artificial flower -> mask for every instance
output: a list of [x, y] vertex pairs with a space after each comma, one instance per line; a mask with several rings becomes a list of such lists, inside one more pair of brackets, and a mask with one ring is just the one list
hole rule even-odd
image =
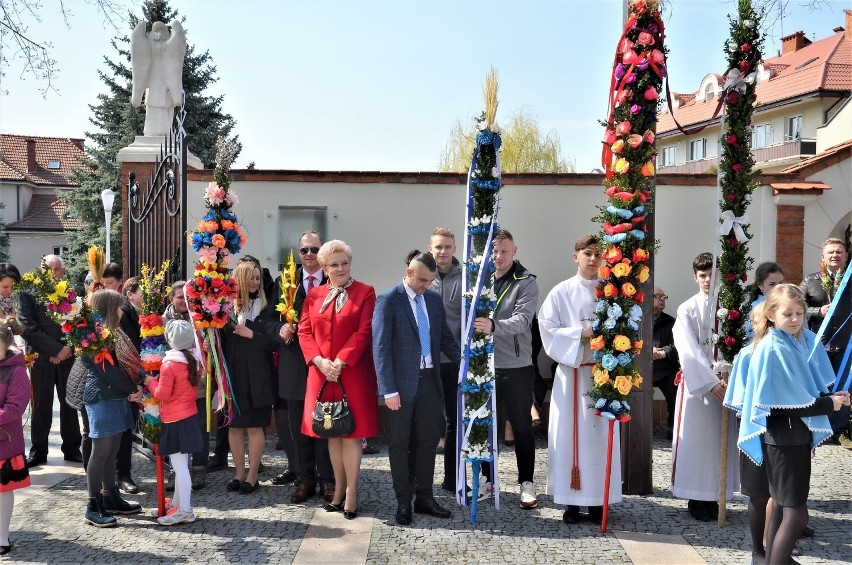
[[619, 278], [623, 278], [627, 276], [631, 271], [631, 267], [621, 261], [612, 267], [612, 274]]
[[655, 167], [653, 161], [648, 161], [643, 164], [640, 170], [641, 175], [647, 177], [654, 176], [655, 172]]
[[616, 133], [619, 135], [626, 135], [630, 133], [632, 126], [630, 122], [625, 120], [619, 123], [616, 127]]
[[612, 153], [616, 154], [616, 155], [621, 153], [624, 147], [625, 143], [623, 139], [617, 139], [616, 141], [612, 143], [611, 148]]
[[638, 248], [633, 251], [632, 256], [634, 262], [647, 262], [650, 256], [647, 250], [643, 248]]
[[639, 270], [637, 274], [637, 278], [640, 283], [645, 283], [650, 276], [650, 270], [647, 265], [643, 265]]
[[602, 386], [609, 383], [611, 379], [610, 378], [609, 371], [597, 364], [593, 369], [593, 373], [594, 383], [599, 386]]
[[627, 143], [630, 147], [635, 149], [642, 145], [643, 141], [643, 137], [638, 134], [631, 134], [627, 139]]
[[645, 91], [643, 95], [644, 99], [648, 101], [653, 101], [658, 99], [658, 92], [653, 86], [649, 86]]
[[617, 297], [619, 293], [617, 287], [611, 283], [608, 283], [604, 286], [603, 293], [606, 298], [612, 298]]
[[602, 349], [606, 346], [605, 340], [603, 336], [596, 336], [591, 338], [589, 343], [590, 347], [593, 351], [597, 351]]
[[622, 294], [628, 297], [632, 297], [637, 293], [636, 289], [632, 283], [627, 282], [622, 285], [621, 290]]
[[615, 379], [613, 386], [620, 394], [625, 395], [629, 394], [633, 386], [632, 381], [627, 377], [622, 375], [618, 375]]
[[604, 258], [610, 265], [614, 265], [622, 260], [623, 255], [620, 249], [616, 246], [612, 246], [606, 249], [604, 254]]
[[602, 265], [598, 270], [598, 278], [601, 279], [608, 279], [611, 274], [611, 268], [606, 265]]
[[631, 340], [626, 336], [619, 334], [614, 337], [613, 342], [613, 346], [615, 350], [623, 352], [627, 351], [631, 346]]
[[629, 161], [624, 158], [618, 158], [615, 163], [613, 169], [616, 173], [623, 174], [627, 173], [630, 167]]

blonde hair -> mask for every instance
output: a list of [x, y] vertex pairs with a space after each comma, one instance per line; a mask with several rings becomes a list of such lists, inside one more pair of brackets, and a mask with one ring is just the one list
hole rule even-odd
[[89, 303], [92, 310], [103, 317], [104, 326], [108, 329], [113, 330], [119, 326], [120, 318], [116, 311], [124, 304], [124, 297], [119, 293], [112, 290], [102, 289], [93, 293], [89, 299]]
[[328, 265], [328, 261], [331, 254], [338, 252], [344, 252], [350, 261], [352, 260], [352, 252], [351, 247], [341, 240], [330, 240], [322, 245], [317, 255], [317, 259], [321, 267], [326, 268]]
[[434, 236], [441, 236], [451, 238], [455, 242], [455, 236], [454, 232], [450, 229], [446, 227], [436, 227], [433, 231], [431, 235]]
[[[789, 300], [794, 302], [801, 307], [804, 313], [807, 309], [805, 298], [801, 289], [797, 286], [792, 284], [784, 283], [774, 287], [768, 294], [765, 301], [758, 306], [750, 316], [753, 321], [754, 333], [754, 339], [753, 343], [756, 345], [767, 334], [770, 327], [774, 327], [774, 323], [769, 319], [769, 315], [774, 313], [778, 308], [783, 300]], [[800, 337], [801, 333], [801, 329], [796, 337]]]
[[[250, 301], [249, 292], [249, 282], [256, 268], [261, 275], [262, 282], [262, 271], [254, 262], [248, 261], [241, 261], [233, 271], [233, 276], [236, 281], [238, 288], [237, 295], [234, 305], [234, 310], [237, 314], [246, 312]], [[261, 301], [261, 309], [266, 308], [266, 297], [261, 281], [261, 285], [258, 290], [258, 294]]]
[[22, 324], [13, 316], [8, 316], [0, 320], [0, 342], [8, 349], [14, 342], [14, 336], [22, 334], [24, 329]]

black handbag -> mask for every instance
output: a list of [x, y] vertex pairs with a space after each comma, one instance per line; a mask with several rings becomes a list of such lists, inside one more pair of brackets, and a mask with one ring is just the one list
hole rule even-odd
[[80, 358], [76, 358], [73, 364], [66, 382], [66, 396], [65, 401], [67, 405], [76, 410], [82, 410], [84, 406], [83, 398], [85, 385], [87, 380], [88, 371]]
[[329, 381], [325, 381], [322, 386], [317, 397], [316, 405], [312, 413], [312, 430], [318, 436], [326, 438], [332, 438], [350, 435], [354, 430], [355, 424], [342, 381], [338, 381], [341, 391], [342, 398], [340, 401], [326, 402], [322, 401], [322, 396]]

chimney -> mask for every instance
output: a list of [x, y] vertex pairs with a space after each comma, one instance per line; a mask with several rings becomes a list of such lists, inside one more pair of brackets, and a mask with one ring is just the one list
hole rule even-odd
[[84, 139], [70, 138], [69, 140], [71, 144], [72, 144], [76, 147], [82, 151], [84, 151]]
[[781, 54], [783, 55], [795, 52], [811, 44], [810, 40], [806, 38], [803, 31], [798, 31], [790, 35], [782, 37], [782, 49]]
[[852, 40], [852, 10], [848, 9], [845, 9], [845, 38], [848, 40]]
[[27, 174], [33, 174], [37, 172], [36, 153], [35, 146], [36, 148], [36, 141], [33, 139], [26, 139], [27, 163]]

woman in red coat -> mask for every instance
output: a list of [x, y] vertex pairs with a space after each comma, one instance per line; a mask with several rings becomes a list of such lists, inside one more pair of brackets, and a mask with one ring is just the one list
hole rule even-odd
[[336, 484], [333, 501], [324, 508], [330, 512], [343, 510], [346, 519], [355, 519], [358, 507], [357, 484], [362, 455], [361, 438], [374, 436], [378, 433], [377, 416], [377, 386], [371, 351], [371, 326], [376, 297], [373, 287], [356, 281], [350, 275], [352, 257], [351, 248], [340, 240], [332, 240], [322, 245], [317, 258], [328, 278], [328, 284], [313, 288], [305, 299], [299, 326], [299, 342], [309, 368], [302, 433], [317, 438], [312, 429], [312, 413], [323, 382], [329, 382], [322, 400], [341, 400], [340, 387], [335, 384], [339, 381], [345, 389], [355, 425], [354, 431], [349, 436], [328, 439], [328, 447]]

